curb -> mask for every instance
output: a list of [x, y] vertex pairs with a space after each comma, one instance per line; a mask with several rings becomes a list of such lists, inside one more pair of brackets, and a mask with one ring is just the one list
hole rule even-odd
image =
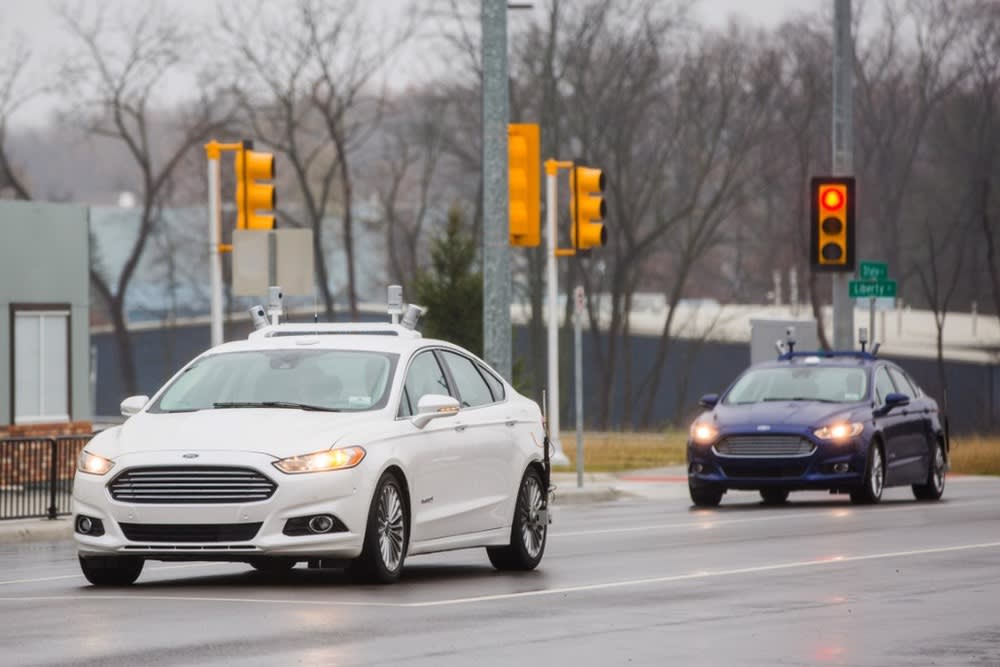
[[31, 542], [58, 541], [71, 539], [73, 533], [72, 522], [69, 518], [64, 517], [56, 520], [20, 520], [0, 521], [0, 545], [29, 543]]
[[551, 503], [556, 506], [579, 505], [613, 501], [621, 499], [635, 497], [635, 495], [617, 487], [605, 485], [586, 486], [582, 489], [572, 486], [561, 487], [557, 485], [551, 496]]

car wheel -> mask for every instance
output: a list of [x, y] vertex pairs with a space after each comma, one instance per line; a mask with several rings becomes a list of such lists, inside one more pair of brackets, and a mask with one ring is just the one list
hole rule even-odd
[[880, 443], [874, 442], [870, 446], [864, 482], [861, 487], [851, 492], [850, 496], [853, 503], [858, 504], [874, 504], [880, 501], [884, 487], [885, 475], [885, 466]]
[[264, 573], [275, 574], [286, 572], [294, 568], [297, 563], [295, 560], [279, 557], [266, 557], [262, 558], [257, 558], [250, 560], [250, 565], [256, 570]]
[[784, 504], [787, 500], [789, 495], [789, 491], [784, 489], [761, 489], [760, 493], [762, 500], [765, 505], [777, 505]]
[[95, 586], [127, 586], [133, 584], [139, 576], [143, 568], [144, 562], [142, 558], [127, 556], [78, 556], [81, 569], [86, 579]]
[[719, 505], [726, 490], [713, 486], [694, 486], [689, 483], [689, 491], [691, 499], [695, 506], [702, 507], [715, 507]]
[[546, 505], [542, 481], [537, 471], [530, 467], [524, 474], [519, 488], [511, 531], [510, 544], [502, 547], [487, 547], [487, 554], [492, 565], [498, 570], [517, 571], [528, 571], [534, 569], [541, 561], [546, 545], [548, 522], [542, 511]]
[[945, 484], [945, 474], [946, 462], [944, 452], [944, 445], [940, 441], [936, 444], [934, 457], [928, 473], [928, 478], [925, 484], [917, 485], [913, 485], [912, 488], [914, 495], [918, 500], [930, 501], [936, 501], [940, 499], [943, 493]]
[[366, 583], [387, 584], [397, 581], [401, 573], [407, 550], [409, 533], [407, 516], [401, 484], [393, 474], [385, 473], [378, 482], [369, 511], [363, 547], [360, 557], [354, 560], [348, 569], [350, 574], [355, 580]]

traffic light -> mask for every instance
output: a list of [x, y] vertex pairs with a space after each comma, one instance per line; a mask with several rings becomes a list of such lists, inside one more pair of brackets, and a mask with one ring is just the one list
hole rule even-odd
[[596, 246], [602, 246], [606, 243], [607, 231], [601, 222], [606, 214], [606, 206], [603, 196], [605, 180], [602, 170], [583, 166], [574, 166], [571, 173], [571, 238], [573, 247], [578, 250], [588, 250]]
[[244, 141], [242, 147], [237, 151], [234, 164], [236, 185], [235, 197], [237, 210], [237, 229], [256, 230], [269, 230], [275, 228], [275, 216], [271, 214], [276, 206], [275, 185], [259, 181], [274, 180], [274, 154], [252, 151], [252, 142]]
[[539, 126], [535, 124], [508, 124], [509, 206], [509, 237], [511, 246], [533, 247], [540, 245], [540, 155]]
[[810, 262], [814, 271], [853, 272], [855, 268], [854, 178], [817, 177], [811, 180], [810, 255]]

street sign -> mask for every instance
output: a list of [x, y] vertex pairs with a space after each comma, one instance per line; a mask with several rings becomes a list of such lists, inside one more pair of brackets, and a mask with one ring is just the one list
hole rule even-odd
[[897, 297], [897, 285], [896, 281], [885, 280], [876, 282], [869, 282], [857, 280], [849, 282], [849, 298], [870, 298]]
[[888, 281], [888, 267], [887, 263], [881, 262], [865, 261], [861, 261], [859, 265], [858, 276], [860, 281]]

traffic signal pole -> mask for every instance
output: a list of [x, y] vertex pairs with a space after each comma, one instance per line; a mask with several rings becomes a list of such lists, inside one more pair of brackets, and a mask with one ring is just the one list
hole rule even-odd
[[208, 224], [210, 283], [210, 342], [212, 347], [219, 345], [223, 342], [222, 309], [222, 272], [220, 247], [221, 239], [220, 181], [220, 163], [221, 149], [212, 141], [206, 148], [208, 171]]
[[561, 446], [560, 429], [559, 357], [558, 346], [558, 276], [556, 259], [558, 246], [557, 223], [558, 201], [558, 169], [573, 164], [554, 160], [545, 160], [546, 180], [546, 251], [547, 321], [548, 345], [547, 390], [548, 408], [547, 413], [549, 437], [555, 451], [552, 459], [553, 465], [567, 465], [568, 460]]
[[[833, 68], [832, 113], [832, 171], [835, 176], [853, 176], [853, 69], [854, 51], [851, 30], [851, 0], [834, 0]], [[854, 349], [854, 308], [849, 292], [850, 273], [839, 272], [832, 274], [833, 331], [833, 348], [839, 350]]]

